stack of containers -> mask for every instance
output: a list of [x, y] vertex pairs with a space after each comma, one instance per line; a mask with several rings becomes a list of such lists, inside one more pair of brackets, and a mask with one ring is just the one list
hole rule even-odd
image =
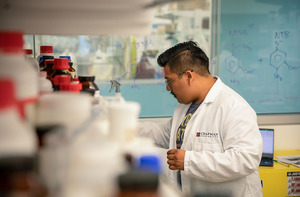
[[16, 96], [19, 110], [23, 119], [26, 119], [33, 127], [35, 120], [35, 105], [38, 95], [38, 72], [34, 69], [32, 65], [26, 61], [23, 48], [23, 34], [20, 32], [0, 31], [0, 78], [11, 78], [14, 82], [16, 86]]

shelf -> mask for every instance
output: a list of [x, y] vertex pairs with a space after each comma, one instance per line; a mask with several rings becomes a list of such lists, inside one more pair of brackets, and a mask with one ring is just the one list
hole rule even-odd
[[151, 0], [112, 0], [108, 1], [102, 0], [88, 0], [84, 1], [74, 0], [54, 0], [50, 1], [30, 0], [8, 0], [0, 2], [0, 23], [1, 29], [10, 30], [20, 30], [27, 34], [56, 35], [101, 35], [105, 34], [128, 35], [141, 35], [150, 34], [152, 22], [154, 15], [154, 8], [146, 8], [144, 7], [153, 1]]

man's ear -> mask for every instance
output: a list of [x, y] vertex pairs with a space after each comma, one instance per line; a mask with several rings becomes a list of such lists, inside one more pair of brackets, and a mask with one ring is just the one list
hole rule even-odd
[[191, 81], [193, 78], [192, 72], [191, 71], [187, 71], [186, 73], [188, 80], [189, 85], [190, 85]]

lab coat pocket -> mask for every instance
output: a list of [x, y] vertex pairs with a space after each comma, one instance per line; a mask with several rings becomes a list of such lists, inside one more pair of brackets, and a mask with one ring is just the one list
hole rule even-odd
[[193, 150], [198, 151], [202, 151], [219, 152], [223, 152], [222, 149], [223, 151], [222, 145], [219, 139], [215, 136], [213, 137], [195, 137], [193, 148]]

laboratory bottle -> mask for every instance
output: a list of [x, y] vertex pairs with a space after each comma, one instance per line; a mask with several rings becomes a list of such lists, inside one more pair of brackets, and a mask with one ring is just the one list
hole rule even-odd
[[71, 82], [73, 83], [65, 83], [60, 85], [60, 91], [72, 92], [76, 93], [80, 93], [80, 92], [82, 89], [82, 84], [80, 83], [75, 83]]
[[0, 140], [0, 196], [27, 196], [40, 197], [47, 196], [47, 191], [43, 185], [38, 174], [36, 172], [37, 137], [31, 127], [28, 125], [26, 121], [22, 120], [18, 112], [15, 94], [14, 84], [12, 80], [2, 78], [0, 81], [0, 126], [1, 124]]
[[50, 125], [60, 125], [64, 127], [68, 136], [71, 136], [75, 129], [76, 129], [88, 119], [91, 115], [91, 104], [89, 95], [81, 94], [76, 94], [69, 92], [60, 92], [56, 91], [51, 94], [47, 94], [40, 97], [37, 107], [37, 126]]
[[73, 77], [73, 82], [76, 83], [80, 83], [79, 79], [80, 78], [76, 77], [74, 79]]
[[99, 89], [97, 85], [96, 85], [94, 81], [95, 81], [95, 76], [79, 76], [79, 81], [82, 85], [82, 92], [86, 92], [90, 94], [95, 97], [99, 97], [100, 95]]
[[54, 59], [53, 50], [53, 46], [40, 46], [40, 54], [37, 58], [37, 62], [38, 60], [40, 70], [41, 70], [46, 66], [45, 64], [45, 60], [52, 60]]
[[42, 181], [45, 185], [50, 196], [52, 197], [57, 196], [61, 196], [60, 192], [63, 186], [64, 177], [67, 165], [67, 146], [68, 142], [65, 135], [65, 131], [63, 126], [55, 124], [50, 124], [46, 125], [39, 125], [36, 129], [37, 134], [39, 138], [38, 163], [39, 164], [38, 168], [38, 172], [40, 176]]
[[160, 196], [158, 191], [159, 183], [159, 178], [158, 174], [149, 172], [131, 170], [127, 172], [118, 176], [117, 180], [119, 188], [119, 192], [118, 197], [131, 197], [135, 196], [152, 197], [158, 197]]
[[50, 79], [52, 74], [53, 74], [54, 70], [54, 59], [52, 60], [49, 59], [44, 61], [45, 66], [41, 69], [39, 70], [44, 71], [47, 73], [47, 79]]
[[125, 102], [113, 102], [109, 103], [108, 108], [108, 117], [110, 124], [110, 134], [111, 138], [118, 142], [122, 144], [126, 143], [130, 143], [130, 142], [135, 140], [136, 136], [138, 121], [138, 117], [140, 110], [140, 104], [136, 102], [129, 102], [123, 101]]
[[29, 61], [29, 62], [34, 68], [38, 73], [40, 71], [39, 66], [39, 65], [36, 59], [34, 59], [33, 54], [33, 53], [32, 49], [24, 49], [26, 60]]
[[145, 52], [143, 52], [143, 55], [140, 61], [137, 65], [135, 77], [138, 79], [140, 79], [145, 78], [143, 79], [155, 78], [155, 70], [154, 66], [152, 66], [148, 59], [148, 58]]
[[70, 84], [71, 82], [71, 77], [68, 75], [59, 75], [55, 76], [52, 80], [53, 88], [54, 91], [58, 91], [60, 90], [60, 86], [63, 84]]
[[39, 95], [41, 95], [51, 93], [53, 92], [53, 89], [51, 81], [48, 79], [47, 78], [47, 72], [43, 71], [42, 71], [40, 72], [39, 73], [39, 83], [38, 81], [39, 89]]
[[68, 70], [69, 68], [69, 60], [65, 58], [55, 58], [54, 60], [54, 64], [53, 69], [54, 67], [54, 72], [52, 73], [51, 78], [52, 83], [53, 85], [53, 80], [56, 76], [61, 75], [67, 75], [71, 77], [71, 81], [73, 80], [72, 76], [69, 72]]
[[72, 78], [75, 78], [76, 76], [76, 71], [73, 66], [73, 63], [70, 56], [59, 56], [59, 58], [67, 58], [69, 60], [69, 64], [70, 68], [69, 66], [69, 72], [72, 76]]
[[0, 31], [0, 78], [4, 78], [7, 77], [12, 79], [15, 83], [16, 97], [17, 98], [19, 111], [22, 117], [30, 123], [30, 125], [34, 126], [35, 118], [35, 105], [37, 100], [38, 94], [38, 73], [28, 61], [27, 62], [24, 55], [23, 44], [23, 32], [4, 31]]

